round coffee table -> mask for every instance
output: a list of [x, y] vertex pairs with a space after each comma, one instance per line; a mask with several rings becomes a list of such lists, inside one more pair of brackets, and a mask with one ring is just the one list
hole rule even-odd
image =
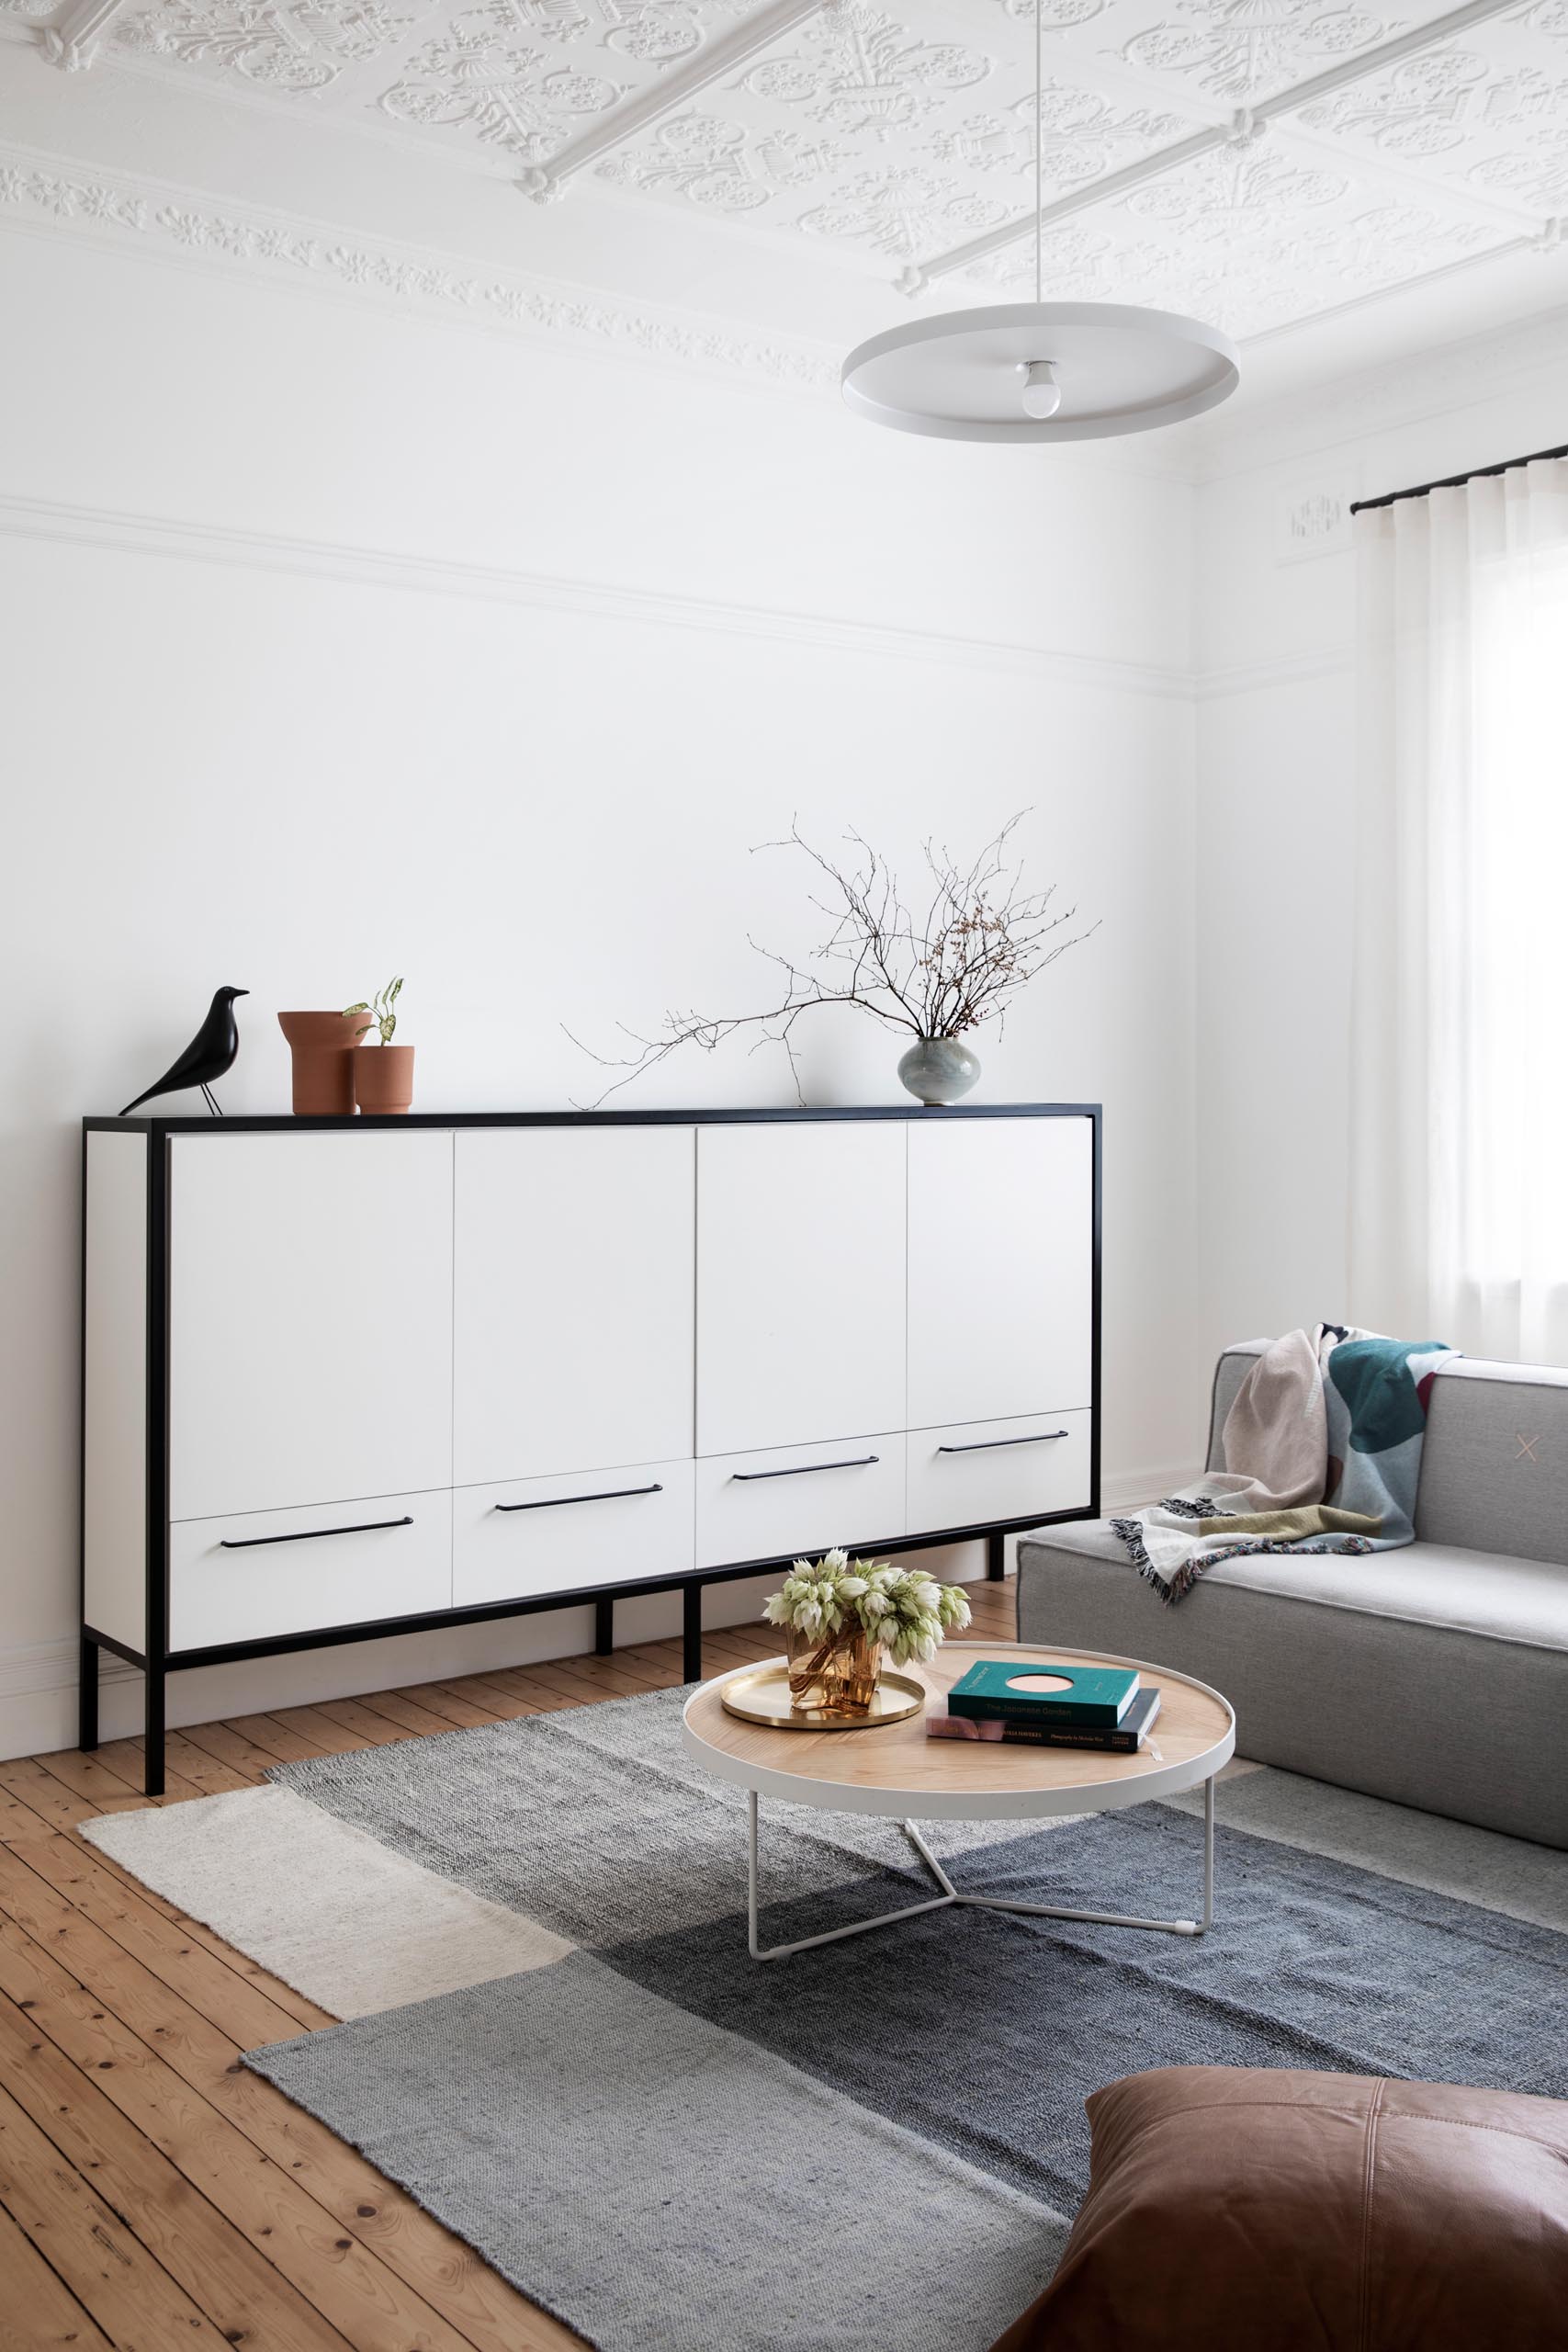
[[[997, 1657], [1045, 1665], [1063, 1658], [1132, 1668], [1162, 1690], [1162, 1708], [1143, 1747], [1129, 1756], [1010, 1743], [930, 1740], [920, 1713], [894, 1724], [829, 1732], [779, 1730], [747, 1722], [726, 1712], [720, 1695], [726, 1683], [756, 1668], [741, 1666], [700, 1686], [682, 1710], [684, 1747], [705, 1770], [749, 1791], [749, 1946], [755, 1960], [771, 1961], [947, 1905], [965, 1905], [1193, 1936], [1203, 1934], [1213, 1918], [1213, 1779], [1235, 1751], [1235, 1713], [1220, 1693], [1189, 1677], [1150, 1663], [1058, 1647], [949, 1641], [931, 1666], [907, 1669], [924, 1684], [939, 1710], [951, 1685], [978, 1658]], [[967, 1892], [954, 1885], [909, 1817], [1015, 1820], [1110, 1810], [1184, 1791], [1202, 1782], [1205, 1791], [1203, 1899], [1201, 1919], [1145, 1918], [1092, 1910], [1064, 1909]], [[795, 1941], [763, 1948], [758, 1931], [759, 1801], [764, 1795], [818, 1809], [869, 1814], [897, 1818], [941, 1891], [923, 1902]]]

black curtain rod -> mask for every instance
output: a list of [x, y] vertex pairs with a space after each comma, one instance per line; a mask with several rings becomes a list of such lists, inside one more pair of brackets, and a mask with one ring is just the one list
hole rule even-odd
[[1382, 508], [1410, 499], [1424, 497], [1438, 489], [1462, 486], [1473, 480], [1490, 478], [1538, 462], [1568, 458], [1568, 444], [1440, 480], [1351, 503], [1351, 514]]

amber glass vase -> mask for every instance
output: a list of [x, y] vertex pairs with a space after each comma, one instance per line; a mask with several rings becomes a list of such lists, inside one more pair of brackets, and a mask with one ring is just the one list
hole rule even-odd
[[809, 1634], [794, 1628], [788, 1630], [788, 1669], [792, 1711], [822, 1711], [843, 1718], [867, 1715], [885, 1660], [885, 1645], [852, 1620], [836, 1631]]

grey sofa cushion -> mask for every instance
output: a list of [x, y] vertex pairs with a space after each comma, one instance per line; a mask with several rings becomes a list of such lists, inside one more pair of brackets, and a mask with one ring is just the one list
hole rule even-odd
[[1419, 1541], [1406, 1547], [1367, 1555], [1255, 1555], [1222, 1562], [1205, 1572], [1203, 1584], [1233, 1587], [1338, 1610], [1442, 1627], [1488, 1639], [1517, 1642], [1568, 1652], [1568, 1576], [1557, 1563]]
[[[1512, 1601], [1511, 1630], [1484, 1631], [1365, 1606], [1326, 1605], [1309, 1579], [1330, 1567], [1329, 1560], [1264, 1556], [1210, 1570], [1178, 1607], [1166, 1607], [1130, 1566], [1059, 1548], [1063, 1529], [1050, 1544], [1024, 1535], [1019, 1544], [1019, 1636], [1025, 1642], [1109, 1653], [1182, 1671], [1222, 1690], [1236, 1711], [1238, 1753], [1260, 1762], [1549, 1845], [1568, 1849], [1568, 1650], [1538, 1638], [1555, 1607], [1547, 1588], [1562, 1574], [1547, 1563], [1515, 1581], [1520, 1564], [1506, 1557], [1446, 1551], [1433, 1567], [1461, 1610], [1456, 1586], [1472, 1561], [1477, 1589], [1495, 1576], [1495, 1602]], [[1428, 1547], [1418, 1544], [1397, 1553], [1345, 1558], [1336, 1565], [1347, 1572], [1407, 1562], [1413, 1606]], [[1263, 1571], [1295, 1572], [1299, 1589], [1288, 1592]], [[1219, 1580], [1235, 1568], [1255, 1571], [1247, 1582]]]
[[[1438, 1372], [1432, 1385], [1416, 1517], [1416, 1532], [1422, 1541], [1568, 1566], [1568, 1370], [1501, 1363], [1461, 1356]], [[1239, 1342], [1219, 1358], [1213, 1387], [1207, 1467], [1224, 1468], [1223, 1428], [1241, 1381], [1267, 1340]]]

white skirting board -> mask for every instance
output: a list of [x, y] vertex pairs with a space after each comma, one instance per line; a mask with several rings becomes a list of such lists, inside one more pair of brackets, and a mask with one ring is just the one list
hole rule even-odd
[[[171, 1677], [167, 1687], [170, 1728], [484, 1671], [583, 1655], [593, 1649], [592, 1609], [586, 1606], [445, 1630], [416, 1639], [400, 1636], [183, 1672]], [[0, 1649], [0, 1759], [73, 1747], [76, 1738], [76, 1642], [67, 1639]], [[141, 1679], [139, 1670], [106, 1655], [101, 1678], [101, 1736], [105, 1741], [141, 1735]], [[617, 1646], [679, 1635], [682, 1594], [678, 1592], [618, 1599], [615, 1614]], [[716, 1629], [760, 1620], [762, 1600], [780, 1580], [777, 1573], [704, 1589], [704, 1623]], [[1195, 1475], [1195, 1464], [1183, 1464], [1163, 1472], [1130, 1472], [1111, 1478], [1103, 1495], [1106, 1513], [1134, 1509], [1177, 1488]], [[975, 1544], [915, 1555], [941, 1580], [970, 1582], [984, 1578], [984, 1547]]]

